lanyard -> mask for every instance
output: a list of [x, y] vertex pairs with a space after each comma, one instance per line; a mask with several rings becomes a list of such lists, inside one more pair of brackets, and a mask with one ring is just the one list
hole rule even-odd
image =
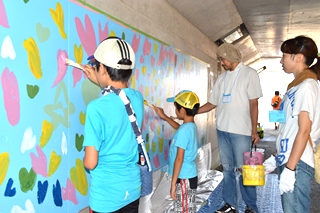
[[[229, 94], [231, 94], [235, 83], [239, 74], [239, 73], [241, 69], [240, 67], [239, 70], [238, 69], [237, 74], [232, 85], [231, 89]], [[224, 80], [224, 93], [222, 94], [227, 94], [225, 93], [226, 91], [226, 83], [225, 85], [226, 77], [226, 73], [225, 71]]]

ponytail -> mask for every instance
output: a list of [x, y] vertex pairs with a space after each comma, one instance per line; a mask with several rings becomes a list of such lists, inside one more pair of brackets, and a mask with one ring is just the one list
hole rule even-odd
[[309, 68], [311, 70], [318, 75], [317, 76], [318, 80], [320, 80], [320, 56], [319, 58], [320, 54], [319, 52], [316, 56], [315, 60], [317, 60], [316, 63]]

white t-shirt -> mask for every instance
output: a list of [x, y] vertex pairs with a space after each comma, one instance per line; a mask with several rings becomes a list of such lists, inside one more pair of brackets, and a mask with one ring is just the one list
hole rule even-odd
[[[281, 166], [287, 162], [292, 150], [293, 144], [299, 129], [298, 122], [298, 116], [301, 111], [305, 111], [309, 113], [309, 118], [312, 122], [312, 127], [310, 135], [313, 141], [317, 140], [320, 136], [320, 89], [318, 84], [315, 80], [311, 79], [307, 79], [303, 81], [303, 82], [296, 86], [291, 88], [285, 95], [281, 103], [280, 110], [284, 110], [286, 119], [286, 122], [280, 124], [279, 133], [276, 144], [277, 146], [277, 161]], [[301, 157], [301, 160], [312, 167], [314, 167], [314, 163], [313, 150], [309, 142], [308, 142], [306, 147]]]
[[[219, 130], [238, 134], [251, 136], [252, 128], [250, 113], [250, 109], [249, 100], [250, 100], [262, 97], [262, 91], [259, 77], [256, 70], [244, 65], [241, 61], [234, 71], [227, 71], [220, 75], [217, 80], [214, 86], [212, 93], [210, 94], [209, 101], [211, 104], [216, 105], [216, 121], [217, 129]], [[226, 98], [223, 102], [224, 93]], [[226, 96], [226, 95], [230, 94], [230, 97]], [[230, 102], [227, 102], [229, 98]]]

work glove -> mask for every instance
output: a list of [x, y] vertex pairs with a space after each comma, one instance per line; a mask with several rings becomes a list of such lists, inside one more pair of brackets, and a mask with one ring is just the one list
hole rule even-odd
[[272, 172], [277, 168], [276, 163], [275, 156], [273, 155], [271, 155], [268, 159], [264, 161], [263, 165], [265, 168], [265, 173], [268, 174]]
[[279, 187], [281, 196], [284, 193], [288, 193], [288, 192], [292, 193], [294, 189], [294, 184], [296, 180], [295, 175], [295, 171], [291, 170], [286, 167], [285, 167], [280, 176]]

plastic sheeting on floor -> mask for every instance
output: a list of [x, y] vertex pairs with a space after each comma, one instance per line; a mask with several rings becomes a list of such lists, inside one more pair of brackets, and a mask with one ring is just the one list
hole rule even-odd
[[[165, 167], [156, 171], [152, 173], [153, 184], [152, 182], [153, 188], [152, 193], [148, 195], [141, 198], [139, 208], [139, 213], [168, 213], [173, 212], [173, 201], [170, 196], [171, 177], [167, 174], [168, 167]], [[202, 206], [206, 204], [207, 199], [216, 188], [219, 184], [223, 178], [222, 172], [210, 170], [211, 166], [212, 158], [211, 143], [205, 145], [198, 150], [197, 164], [198, 170], [198, 184], [196, 200], [197, 204], [197, 210], [199, 210]]]
[[[221, 172], [214, 170], [209, 170], [205, 176], [200, 179], [199, 178], [197, 190], [196, 201], [197, 211], [202, 213], [209, 212], [213, 209], [217, 209], [223, 202], [221, 194], [222, 190], [221, 182], [223, 178], [223, 174]], [[154, 196], [151, 201], [152, 194], [144, 197], [140, 201], [140, 208], [139, 212], [165, 213], [173, 213], [173, 207], [174, 201], [170, 197], [169, 193], [171, 181], [169, 177], [165, 172], [162, 177], [158, 185], [157, 189], [155, 189], [158, 198], [157, 200]], [[217, 198], [219, 198], [219, 202], [217, 204]], [[158, 196], [163, 193], [164, 196]]]
[[[196, 200], [198, 213], [212, 213], [224, 204], [222, 197], [223, 181], [222, 183], [223, 173], [215, 170], [210, 170], [212, 157], [211, 152], [211, 144], [206, 144], [205, 146], [199, 149], [197, 162], [198, 170], [198, 184]], [[170, 191], [171, 178], [167, 172], [168, 167], [165, 167], [152, 173], [153, 184], [152, 193], [140, 199], [139, 213], [169, 213], [173, 212], [173, 201], [170, 197], [169, 191]], [[281, 200], [278, 185], [277, 174], [267, 174], [265, 178], [265, 186], [261, 186], [257, 187], [257, 203], [260, 213], [283, 213], [281, 204]], [[241, 198], [239, 197], [238, 204], [239, 213], [244, 213], [245, 205]], [[240, 190], [238, 186], [238, 194]]]

